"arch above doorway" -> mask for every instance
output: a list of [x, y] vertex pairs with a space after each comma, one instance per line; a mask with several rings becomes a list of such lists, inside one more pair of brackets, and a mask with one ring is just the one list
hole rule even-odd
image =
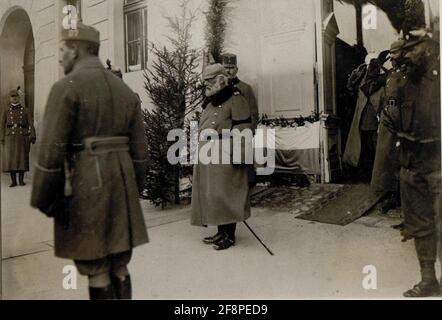
[[[34, 45], [34, 39], [31, 21], [26, 11], [23, 8], [18, 7], [11, 9], [6, 13], [1, 21], [0, 46], [0, 97], [2, 104], [4, 103], [9, 91], [19, 86], [25, 90], [30, 90], [29, 94], [33, 94], [33, 83], [25, 80], [25, 73], [24, 66], [28, 70], [33, 67], [28, 63], [34, 57], [31, 57]], [[32, 84], [32, 88], [26, 88], [26, 83]], [[27, 72], [27, 77], [33, 77], [33, 74]], [[25, 64], [25, 58], [28, 60]], [[34, 106], [28, 106], [32, 108]]]

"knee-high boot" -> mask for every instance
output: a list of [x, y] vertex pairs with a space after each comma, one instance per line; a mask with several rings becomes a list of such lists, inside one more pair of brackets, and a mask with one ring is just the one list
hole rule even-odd
[[116, 277], [118, 276], [113, 276], [111, 277], [114, 294], [115, 298], [119, 300], [131, 300], [132, 298], [132, 288], [131, 279], [130, 275], [126, 275], [124, 278]]
[[110, 285], [104, 288], [97, 288], [89, 287], [89, 292], [90, 300], [110, 300], [114, 299], [113, 289], [112, 285]]
[[415, 238], [415, 245], [416, 251], [420, 266], [421, 277], [422, 279], [420, 283], [416, 285], [411, 289], [405, 292], [404, 295], [406, 297], [429, 297], [434, 296], [440, 294], [439, 284], [436, 278], [435, 269], [435, 264], [437, 253], [437, 239], [435, 234], [422, 238]]
[[22, 171], [19, 171], [19, 185], [21, 186], [25, 186], [26, 184], [24, 182], [24, 174], [26, 174]]
[[435, 270], [435, 265], [437, 254], [437, 239], [435, 235], [433, 235], [423, 238], [415, 238], [415, 246], [418, 259], [420, 264], [422, 281], [428, 283], [433, 283], [437, 281]]
[[16, 187], [17, 185], [17, 175], [15, 171], [11, 171], [13, 172], [10, 172], [11, 179], [11, 183], [10, 187]]

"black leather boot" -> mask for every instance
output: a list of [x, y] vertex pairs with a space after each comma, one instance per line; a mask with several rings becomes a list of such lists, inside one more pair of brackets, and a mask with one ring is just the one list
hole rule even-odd
[[11, 179], [11, 185], [8, 187], [16, 187], [17, 185], [17, 179], [16, 172], [12, 172], [10, 173]]
[[109, 287], [103, 288], [95, 288], [89, 287], [89, 292], [90, 300], [110, 300], [114, 299], [113, 289], [112, 285], [107, 286]]
[[24, 182], [24, 172], [19, 172], [19, 185], [21, 186], [25, 186], [26, 184]]
[[429, 283], [422, 281], [411, 289], [405, 292], [403, 295], [408, 298], [432, 297], [440, 295], [440, 289], [438, 281], [433, 282]]
[[126, 275], [128, 276], [125, 276], [124, 280], [122, 280], [118, 277], [113, 276], [111, 277], [114, 294], [115, 299], [122, 300], [131, 300], [132, 298], [132, 290], [131, 279], [130, 275]]
[[217, 233], [213, 236], [204, 238], [203, 241], [206, 244], [215, 244], [222, 239], [222, 236], [225, 231], [225, 227], [224, 225], [220, 225], [216, 228], [218, 229]]
[[235, 241], [231, 239], [227, 233], [223, 233], [221, 239], [217, 242], [214, 244], [213, 248], [218, 251], [229, 249], [230, 247], [235, 245]]
[[214, 244], [213, 248], [218, 251], [225, 250], [235, 245], [235, 239], [236, 223], [232, 223], [234, 224], [231, 224], [219, 226], [219, 228], [221, 235], [221, 239], [214, 243]]
[[222, 239], [222, 234], [219, 232], [213, 236], [204, 238], [203, 241], [206, 244], [213, 244], [217, 242]]
[[437, 280], [435, 270], [435, 264], [437, 252], [437, 241], [435, 235], [431, 235], [424, 238], [415, 238], [415, 246], [420, 265], [420, 269], [421, 273], [422, 281], [409, 290], [404, 293], [404, 297], [418, 298], [419, 297], [429, 297], [436, 296], [440, 294], [440, 290], [439, 283]]

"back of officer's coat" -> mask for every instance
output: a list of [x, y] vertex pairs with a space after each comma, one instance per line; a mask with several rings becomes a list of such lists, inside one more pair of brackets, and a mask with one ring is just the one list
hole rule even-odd
[[65, 155], [60, 149], [67, 144], [81, 144], [85, 138], [96, 136], [129, 136], [129, 151], [102, 154], [98, 156], [91, 156], [85, 151], [75, 153], [72, 160], [73, 166], [72, 188], [73, 196], [68, 204], [64, 203], [55, 213], [55, 254], [60, 257], [81, 260], [93, 260], [115, 253], [123, 252], [148, 241], [147, 233], [139, 201], [139, 190], [143, 185], [147, 152], [139, 98], [120, 79], [104, 68], [98, 58], [92, 57], [81, 60], [76, 64], [72, 72], [54, 85], [49, 96], [43, 123], [43, 131], [39, 146], [39, 153], [33, 183], [31, 205], [47, 213], [63, 192], [64, 188], [64, 171], [63, 166]]

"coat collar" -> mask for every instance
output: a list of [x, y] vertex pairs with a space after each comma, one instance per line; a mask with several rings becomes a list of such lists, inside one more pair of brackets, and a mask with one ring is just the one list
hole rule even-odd
[[99, 69], [104, 68], [104, 67], [99, 58], [95, 56], [89, 56], [82, 59], [75, 64], [73, 68], [72, 72], [76, 72], [80, 70], [87, 69]]
[[21, 103], [20, 103], [16, 105], [12, 105], [14, 104], [10, 103], [10, 108], [13, 110], [17, 110], [22, 108], [22, 107]]

